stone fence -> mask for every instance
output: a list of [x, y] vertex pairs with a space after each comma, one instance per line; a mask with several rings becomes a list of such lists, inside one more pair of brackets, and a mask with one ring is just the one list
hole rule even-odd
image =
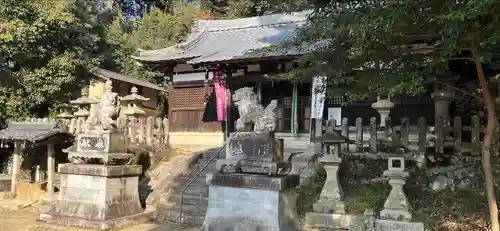
[[[336, 121], [332, 120], [325, 122], [328, 124], [334, 124], [337, 131], [351, 140], [350, 144], [344, 144], [342, 148], [343, 152], [352, 153], [369, 153], [392, 152], [387, 149], [393, 147], [405, 149], [414, 153], [424, 154], [427, 153], [435, 153], [474, 156], [480, 156], [482, 141], [485, 131], [485, 125], [481, 124], [479, 117], [472, 116], [470, 126], [463, 126], [461, 117], [454, 117], [449, 126], [442, 118], [437, 118], [435, 122], [435, 126], [427, 126], [425, 118], [419, 118], [416, 126], [411, 126], [408, 118], [401, 118], [401, 125], [397, 126], [393, 126], [390, 118], [385, 118], [385, 126], [379, 126], [375, 117], [370, 118], [370, 126], [363, 126], [363, 122], [361, 118], [356, 119], [355, 126], [348, 126], [349, 122], [347, 118], [343, 118], [340, 126], [336, 126]], [[499, 141], [500, 127], [498, 124], [493, 135], [492, 155], [498, 155], [500, 146]]]
[[[126, 135], [129, 139], [130, 143], [138, 145], [145, 145], [155, 150], [161, 150], [167, 148], [169, 141], [169, 124], [167, 118], [153, 117], [131, 117], [127, 118], [117, 118], [117, 127], [123, 130]], [[63, 129], [72, 134], [77, 134], [83, 132], [85, 128], [83, 119], [72, 118], [70, 119], [60, 119]]]

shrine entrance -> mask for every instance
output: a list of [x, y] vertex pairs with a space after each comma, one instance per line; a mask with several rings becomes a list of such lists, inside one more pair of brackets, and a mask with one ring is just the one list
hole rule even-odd
[[[276, 111], [277, 116], [276, 129], [276, 133], [286, 133], [290, 134], [301, 133], [309, 133], [310, 128], [311, 88], [311, 83], [295, 83], [287, 81], [269, 81], [257, 83], [253, 82], [248, 82], [244, 83], [235, 81], [231, 83], [231, 92], [243, 87], [252, 87], [257, 93], [260, 92], [262, 105], [265, 107], [273, 100], [278, 100], [278, 107]], [[239, 117], [237, 108], [231, 108], [231, 121], [236, 121]], [[234, 132], [233, 127], [229, 131]]]

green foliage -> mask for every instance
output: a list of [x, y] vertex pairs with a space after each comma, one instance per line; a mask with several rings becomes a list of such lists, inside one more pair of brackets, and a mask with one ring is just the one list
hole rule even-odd
[[[97, 67], [104, 68], [132, 76], [149, 80], [159, 84], [166, 82], [162, 73], [152, 71], [151, 67], [141, 65], [129, 57], [140, 49], [159, 49], [170, 46], [183, 40], [189, 31], [194, 19], [201, 11], [193, 6], [183, 6], [181, 11], [175, 14], [168, 14], [174, 2], [162, 0], [157, 1], [137, 0], [140, 4], [141, 19], [125, 19], [119, 12], [133, 10], [131, 5], [123, 5], [127, 1], [103, 0], [105, 8], [93, 1], [68, 0], [64, 1], [40, 0], [0, 0], [0, 121], [29, 116], [43, 117], [51, 113], [57, 113], [58, 108], [72, 98], [73, 93], [79, 94], [79, 89], [88, 82], [88, 78]], [[273, 2], [269, 1], [228, 0], [222, 2], [221, 17], [242, 17], [297, 10], [302, 9], [305, 5], [305, 1], [301, 0]], [[214, 12], [209, 1], [203, 3], [202, 9]]]
[[65, 1], [39, 0], [0, 0], [0, 121], [9, 118], [15, 118], [27, 116], [43, 116], [52, 108], [69, 99], [69, 95], [74, 89], [87, 75], [87, 71], [96, 68], [99, 62], [96, 55], [102, 36], [103, 29], [95, 7], [86, 1], [69, 0]]
[[164, 77], [162, 73], [152, 71], [147, 67], [138, 64], [131, 56], [139, 49], [147, 50], [164, 48], [175, 44], [183, 40], [189, 31], [195, 15], [197, 11], [190, 7], [186, 7], [183, 12], [178, 15], [171, 15], [158, 9], [154, 9], [143, 17], [137, 20], [125, 21], [122, 15], [117, 16], [114, 20], [107, 28], [106, 39], [108, 47], [104, 55], [102, 67], [125, 74], [152, 81], [157, 83], [161, 83], [165, 81]]
[[[477, 49], [476, 56], [486, 63], [493, 62], [499, 39], [500, 31], [495, 29], [500, 17], [500, 2], [495, 0], [456, 1], [452, 0], [435, 0], [365, 1], [343, 0], [345, 1], [317, 1], [314, 12], [309, 17], [307, 26], [302, 29], [294, 40], [286, 43], [284, 47], [297, 47], [307, 52], [314, 50], [301, 59], [300, 68], [290, 74], [289, 78], [309, 78], [315, 75], [327, 75], [335, 92], [362, 98], [374, 92], [393, 95], [400, 94], [410, 94], [422, 91], [424, 82], [445, 74], [448, 70], [447, 61], [458, 55], [470, 63], [472, 55], [471, 51]], [[420, 44], [417, 46], [409, 46], [412, 44]]]
[[159, 10], [155, 9], [136, 22], [136, 28], [130, 36], [131, 42], [133, 42], [135, 47], [147, 50], [166, 48], [166, 47], [182, 41], [187, 34], [195, 15], [194, 12], [189, 12], [190, 15], [173, 15], [167, 14]]
[[214, 0], [210, 1], [203, 1], [203, 8], [208, 10], [217, 18], [221, 18], [230, 19], [257, 16], [276, 13], [290, 12], [303, 10], [308, 7], [307, 1], [303, 0], [231, 0], [217, 1]]
[[79, 94], [79, 89], [88, 82], [88, 78], [96, 68], [100, 67], [159, 83], [164, 82], [163, 74], [151, 71], [149, 67], [142, 66], [130, 57], [138, 48], [147, 49], [158, 49], [172, 45], [182, 40], [188, 32], [197, 10], [192, 7], [187, 7], [178, 15], [170, 15], [157, 8], [151, 10], [140, 19], [126, 21], [121, 14], [112, 11], [117, 8], [98, 9], [99, 5], [92, 1], [81, 1], [71, 0], [63, 1], [41, 0], [0, 0], [0, 121], [30, 116], [43, 117], [51, 113], [57, 113], [57, 108], [71, 99], [72, 93]]

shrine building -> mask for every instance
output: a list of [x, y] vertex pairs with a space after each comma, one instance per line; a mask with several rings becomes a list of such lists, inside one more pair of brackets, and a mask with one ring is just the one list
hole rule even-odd
[[[273, 99], [278, 99], [276, 136], [310, 141], [313, 124], [311, 117], [312, 81], [295, 82], [288, 80], [280, 80], [274, 77], [295, 67], [300, 53], [296, 51], [280, 52], [257, 52], [255, 51], [273, 45], [277, 45], [294, 36], [297, 29], [306, 23], [306, 11], [287, 14], [278, 14], [229, 20], [198, 20], [187, 38], [184, 42], [163, 49], [142, 51], [134, 59], [164, 73], [169, 82], [168, 112], [171, 143], [191, 145], [202, 143], [220, 145], [227, 133], [234, 132], [234, 121], [239, 117], [236, 107], [229, 107], [228, 114], [229, 125], [226, 133], [225, 121], [203, 122], [203, 115], [207, 109], [207, 101], [213, 93], [213, 77], [219, 70], [224, 73], [226, 87], [232, 92], [242, 87], [253, 87], [264, 107]], [[369, 117], [379, 117], [379, 113], [370, 106], [376, 99], [354, 102], [346, 104], [343, 96], [327, 98], [324, 105], [323, 119], [334, 118], [338, 120], [347, 116], [350, 124], [354, 124], [356, 118], [361, 117], [364, 123], [369, 123]], [[416, 124], [419, 117], [425, 117], [432, 124], [435, 106], [430, 97], [430, 92], [416, 96], [391, 99], [396, 105], [391, 111], [391, 117], [397, 118], [408, 117], [412, 124]]]

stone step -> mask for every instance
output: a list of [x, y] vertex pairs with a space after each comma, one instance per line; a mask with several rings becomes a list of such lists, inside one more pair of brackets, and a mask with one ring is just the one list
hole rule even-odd
[[[199, 162], [189, 168], [192, 170], [196, 170], [196, 172], [200, 171], [208, 162]], [[210, 162], [206, 167], [204, 171], [209, 171], [213, 172], [217, 171], [216, 168], [216, 164], [218, 163], [214, 160], [215, 161]]]
[[[181, 176], [181, 177], [185, 177], [192, 178], [196, 176], [201, 170], [201, 168], [190, 168], [190, 170], [182, 173]], [[207, 166], [207, 168], [205, 168], [199, 176], [203, 176], [207, 174], [208, 173], [213, 173], [217, 172], [217, 171], [215, 166]]]
[[[216, 154], [217, 156], [218, 151], [217, 149], [217, 151], [213, 151], [203, 152], [202, 155], [202, 159], [206, 159], [208, 160], [215, 156]], [[221, 152], [218, 157], [219, 158], [225, 158], [225, 156], [224, 152]]]
[[[202, 165], [202, 166], [207, 163], [212, 159], [210, 158], [201, 158], [199, 159], [198, 159], [196, 163], [193, 165]], [[221, 158], [216, 158], [212, 160], [213, 161], [209, 163], [212, 164], [214, 164], [214, 166], [216, 162], [217, 164], [217, 160]]]
[[[183, 219], [183, 223], [190, 224], [194, 224], [201, 225], [203, 222], [206, 213], [207, 207], [202, 205], [194, 205], [184, 204], [182, 209]], [[180, 214], [180, 204], [176, 203], [172, 204], [168, 204], [158, 207], [162, 212], [164, 216], [165, 220], [176, 222], [179, 222]]]
[[[205, 214], [207, 210], [207, 205], [203, 204], [187, 204], [183, 203], [183, 213], [190, 215], [194, 215]], [[172, 202], [168, 202], [164, 204], [161, 204], [158, 208], [170, 211], [179, 211], [180, 213], [180, 203]]]
[[[201, 185], [190, 185], [192, 186], [188, 187], [184, 193], [186, 195], [197, 196], [204, 197], [208, 197], [209, 191], [209, 187], [205, 185], [199, 186]], [[172, 189], [171, 193], [178, 194], [183, 190], [184, 186], [173, 186]]]
[[[183, 204], [196, 204], [201, 205], [208, 206], [208, 197], [203, 196], [199, 196], [189, 195], [184, 194], [183, 197]], [[180, 203], [180, 193], [176, 193], [174, 194], [170, 194], [168, 201], [171, 202]]]
[[[191, 181], [192, 177], [185, 177], [181, 176], [181, 177], [176, 180], [177, 181], [172, 182], [171, 187], [183, 187], [186, 185]], [[206, 184], [206, 177], [203, 175], [199, 175], [201, 176], [196, 177], [191, 183], [190, 187], [199, 186], [205, 186]]]
[[[195, 215], [191, 215], [183, 213], [183, 224], [198, 225], [202, 225], [205, 217], [205, 214]], [[167, 221], [175, 222], [179, 222], [180, 216], [179, 212], [177, 211], [165, 211], [164, 218]]]
[[[199, 185], [199, 186], [203, 185], [203, 186], [207, 185], [206, 183], [206, 179], [205, 175], [201, 175], [197, 177], [191, 182], [191, 185]], [[194, 177], [182, 177], [182, 176], [176, 180], [175, 184], [178, 185], [182, 185], [184, 186], [190, 182], [193, 178]]]

